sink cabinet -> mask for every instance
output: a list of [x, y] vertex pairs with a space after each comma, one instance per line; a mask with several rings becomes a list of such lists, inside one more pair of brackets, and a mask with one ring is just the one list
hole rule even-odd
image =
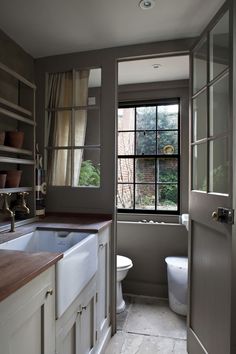
[[106, 335], [110, 325], [110, 242], [111, 226], [104, 229], [98, 233], [98, 261], [97, 284], [97, 335], [98, 343], [101, 343]]
[[31, 353], [38, 354], [46, 353], [47, 354], [55, 354], [55, 279], [55, 267], [53, 266], [42, 273], [27, 284], [12, 294], [0, 303], [0, 354], [27, 354]]
[[56, 322], [56, 354], [82, 354], [95, 353], [94, 349], [96, 341], [96, 277], [95, 275], [79, 296], [60, 318]]

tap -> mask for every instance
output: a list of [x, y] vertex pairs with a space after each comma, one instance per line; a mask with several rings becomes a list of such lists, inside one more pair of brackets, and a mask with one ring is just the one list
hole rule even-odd
[[17, 197], [13, 205], [12, 206], [12, 210], [18, 212], [20, 212], [24, 214], [28, 214], [30, 213], [30, 209], [27, 207], [25, 197], [30, 194], [26, 192], [19, 192], [18, 194], [17, 192]]
[[3, 197], [3, 202], [2, 209], [0, 209], [0, 215], [2, 215], [10, 218], [11, 224], [10, 232], [14, 232], [15, 230], [15, 215], [14, 211], [12, 211], [9, 207], [8, 200], [8, 196], [12, 195], [10, 194], [12, 193], [2, 193], [1, 192], [0, 197]]

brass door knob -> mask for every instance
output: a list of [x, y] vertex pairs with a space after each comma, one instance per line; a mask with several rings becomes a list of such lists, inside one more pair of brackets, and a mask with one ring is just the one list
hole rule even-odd
[[213, 211], [212, 215], [212, 219], [216, 221], [218, 220], [218, 212], [217, 211]]

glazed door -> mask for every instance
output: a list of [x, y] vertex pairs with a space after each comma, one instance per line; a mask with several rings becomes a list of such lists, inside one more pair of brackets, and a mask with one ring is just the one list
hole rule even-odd
[[204, 32], [200, 40], [192, 52], [192, 65], [191, 76], [192, 95], [191, 102], [192, 112], [191, 169], [190, 212], [191, 217], [189, 256], [190, 261], [189, 284], [188, 350], [189, 354], [225, 354], [236, 353], [232, 348], [231, 332], [232, 324], [231, 319], [232, 249], [233, 201], [232, 174], [233, 133], [232, 94], [233, 85], [232, 54], [232, 37], [230, 33], [232, 12], [226, 3]]

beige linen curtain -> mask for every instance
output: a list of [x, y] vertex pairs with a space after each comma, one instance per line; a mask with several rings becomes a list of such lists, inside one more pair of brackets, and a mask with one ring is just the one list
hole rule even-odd
[[[74, 151], [74, 164], [72, 164], [72, 149], [63, 149], [63, 147], [74, 146], [83, 146], [85, 142], [86, 129], [87, 123], [87, 109], [75, 109], [74, 120], [74, 128], [72, 133], [72, 106], [87, 106], [89, 70], [82, 70], [75, 73], [75, 81], [73, 85], [73, 72], [58, 73], [50, 74], [48, 80], [48, 105], [49, 111], [47, 125], [47, 146], [49, 147], [48, 154], [48, 181], [50, 185], [59, 186], [63, 186], [78, 185], [80, 169], [83, 155], [83, 150], [79, 149]], [[74, 165], [74, 172], [72, 175], [72, 165]], [[53, 149], [58, 146], [62, 149]], [[74, 101], [73, 98], [73, 86], [74, 88]]]

